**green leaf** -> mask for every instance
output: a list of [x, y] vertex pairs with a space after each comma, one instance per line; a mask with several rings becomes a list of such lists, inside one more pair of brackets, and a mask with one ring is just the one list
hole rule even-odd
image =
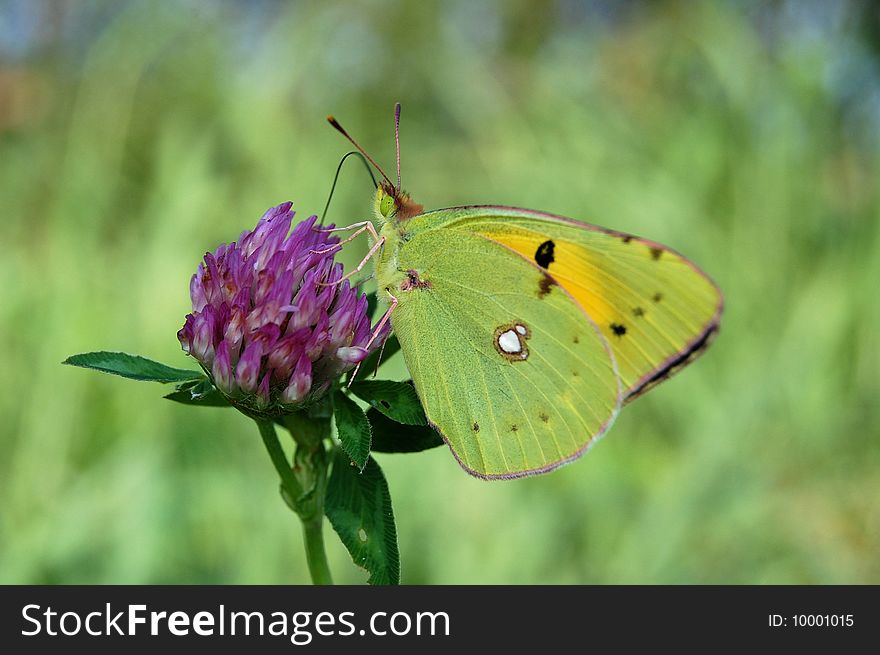
[[334, 419], [339, 439], [343, 450], [356, 465], [359, 471], [363, 471], [370, 453], [371, 443], [371, 433], [370, 424], [363, 410], [351, 399], [340, 391], [335, 391], [334, 396]]
[[396, 532], [389, 490], [379, 465], [370, 456], [361, 474], [348, 462], [348, 455], [335, 448], [333, 466], [326, 493], [325, 512], [331, 524], [348, 550], [355, 564], [367, 570], [370, 574], [368, 581], [372, 585], [399, 584], [399, 557]]
[[367, 402], [374, 408], [386, 416], [397, 422], [412, 425], [427, 425], [427, 419], [414, 388], [411, 383], [382, 380], [355, 381], [350, 388], [355, 395]]
[[118, 352], [99, 351], [74, 355], [65, 360], [63, 364], [93, 369], [135, 380], [160, 382], [165, 383], [198, 380], [204, 377], [202, 372], [175, 368], [135, 355]]
[[394, 421], [372, 408], [366, 413], [371, 426], [372, 438], [371, 450], [375, 452], [398, 453], [406, 453], [417, 452], [443, 445], [443, 441], [439, 434], [432, 428], [428, 426], [406, 425]]
[[[400, 344], [396, 336], [392, 334], [386, 340], [384, 346], [374, 351], [362, 362], [357, 375], [358, 379], [365, 379], [374, 373], [380, 365], [386, 361], [393, 355], [400, 350]], [[381, 355], [382, 361], [378, 362]], [[353, 374], [348, 376], [350, 380]]]
[[231, 405], [219, 390], [218, 391], [206, 377], [201, 380], [187, 382], [178, 386], [176, 391], [164, 396], [164, 398], [177, 402], [190, 405], [209, 407], [227, 407]]
[[373, 292], [367, 293], [367, 308], [366, 313], [372, 322], [378, 303], [377, 294], [374, 290]]

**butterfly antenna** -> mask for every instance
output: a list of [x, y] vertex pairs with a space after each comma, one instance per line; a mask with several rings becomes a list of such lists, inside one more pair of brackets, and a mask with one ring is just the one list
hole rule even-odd
[[347, 132], [332, 115], [328, 115], [327, 119], [330, 124], [355, 146], [360, 153], [371, 163], [382, 176], [389, 186], [393, 186], [391, 181], [382, 169], [366, 152]]
[[401, 189], [401, 175], [400, 152], [399, 126], [401, 110], [401, 105], [398, 101], [395, 105], [395, 134], [396, 156], [397, 178], [397, 189], [399, 193]]
[[357, 151], [350, 151], [342, 157], [337, 168], [327, 200], [318, 225], [323, 225], [326, 218], [326, 214], [333, 196], [338, 179], [343, 165], [348, 158], [350, 156], [354, 155], [360, 158], [372, 180], [374, 188], [378, 185], [371, 167], [367, 161], [361, 153]]

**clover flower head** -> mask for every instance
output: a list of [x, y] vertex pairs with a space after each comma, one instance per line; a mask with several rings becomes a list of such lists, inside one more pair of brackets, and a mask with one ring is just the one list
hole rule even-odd
[[[294, 213], [289, 202], [267, 210], [252, 231], [244, 231], [236, 242], [221, 245], [212, 253], [207, 253], [190, 282], [192, 309], [178, 335], [183, 350], [197, 360], [216, 386], [237, 407], [266, 414], [296, 411], [324, 395], [336, 379], [369, 355], [367, 347], [371, 332], [366, 296], [342, 279], [342, 264], [334, 262], [334, 250], [319, 253], [340, 242], [338, 238], [313, 229], [317, 217], [313, 215], [290, 230]], [[387, 329], [374, 340], [372, 348], [383, 343]]]

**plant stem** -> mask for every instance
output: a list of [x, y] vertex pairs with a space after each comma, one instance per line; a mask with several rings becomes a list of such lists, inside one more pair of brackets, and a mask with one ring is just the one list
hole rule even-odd
[[274, 423], [270, 420], [255, 420], [258, 425], [262, 439], [272, 461], [281, 479], [282, 486], [292, 500], [298, 498], [302, 495], [302, 489], [282, 449], [275, 432]]
[[304, 492], [294, 503], [294, 509], [302, 521], [307, 560], [313, 583], [325, 585], [333, 584], [325, 552], [323, 536], [324, 502], [327, 483], [327, 473], [328, 463], [323, 439], [319, 439], [308, 444], [298, 440], [294, 460], [294, 474], [302, 485]]
[[286, 502], [297, 514], [302, 522], [307, 561], [313, 584], [333, 584], [324, 548], [323, 531], [323, 505], [327, 476], [327, 463], [326, 452], [322, 439], [313, 440], [308, 444], [298, 443], [294, 459], [294, 466], [291, 467], [281, 447], [272, 420], [255, 419], [270, 457], [281, 479], [282, 494]]
[[324, 546], [323, 531], [323, 514], [314, 519], [302, 521], [307, 561], [313, 584], [320, 585], [329, 585], [333, 584]]

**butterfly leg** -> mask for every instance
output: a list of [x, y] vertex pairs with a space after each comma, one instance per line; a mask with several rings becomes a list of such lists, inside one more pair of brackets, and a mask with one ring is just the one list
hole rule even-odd
[[325, 233], [355, 230], [354, 229], [364, 228], [369, 225], [372, 225], [372, 221], [366, 220], [346, 226], [330, 228], [323, 228], [313, 227], [312, 230], [316, 232]]
[[[398, 299], [389, 292], [388, 296], [392, 299], [388, 308], [373, 330], [371, 337], [365, 346], [367, 351], [381, 332], [383, 328], [390, 318], [391, 315], [398, 304]], [[349, 387], [357, 375], [361, 365], [360, 361], [356, 366], [348, 382]], [[381, 349], [384, 351], [384, 342]], [[381, 351], [380, 353], [379, 361], [381, 361]], [[378, 369], [379, 362], [376, 364]]]
[[360, 272], [371, 258], [376, 255], [376, 254], [385, 242], [385, 236], [379, 237], [377, 236], [377, 240], [356, 268], [335, 282], [329, 283], [319, 283], [319, 286], [329, 286], [339, 284]]
[[364, 221], [347, 226], [338, 228], [316, 229], [314, 231], [325, 233], [341, 231], [357, 230], [350, 237], [340, 242], [322, 250], [310, 250], [310, 254], [322, 254], [340, 249], [346, 244], [352, 241], [366, 230], [374, 239], [378, 241], [380, 237], [376, 231], [372, 221]]
[[391, 299], [389, 307], [374, 329], [371, 337], [365, 347], [365, 348], [369, 349], [369, 348], [378, 336], [378, 335], [389, 319], [394, 310], [398, 304], [398, 299], [389, 292], [388, 294]]

